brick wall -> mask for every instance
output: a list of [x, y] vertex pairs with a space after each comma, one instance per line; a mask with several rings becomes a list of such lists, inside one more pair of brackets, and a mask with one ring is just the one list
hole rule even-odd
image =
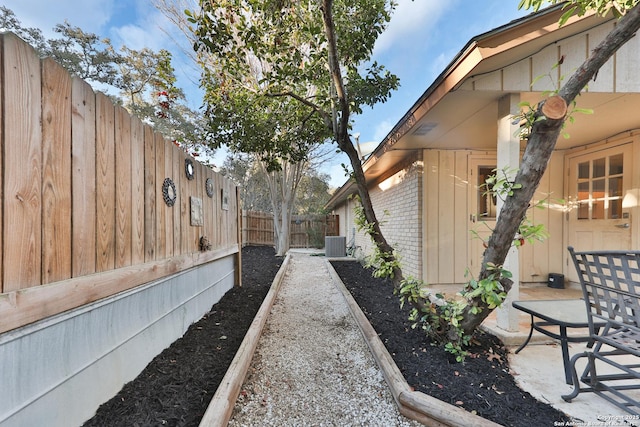
[[[383, 235], [399, 254], [404, 275], [420, 278], [422, 273], [422, 207], [420, 196], [422, 192], [422, 179], [423, 165], [422, 161], [416, 161], [385, 180], [369, 189], [376, 215], [381, 224]], [[373, 245], [370, 238], [362, 232], [356, 232], [355, 244], [361, 247], [364, 255], [371, 255]], [[348, 242], [351, 238], [353, 228], [349, 228]], [[353, 202], [349, 202], [350, 209], [353, 209]], [[352, 221], [350, 227], [354, 227]]]

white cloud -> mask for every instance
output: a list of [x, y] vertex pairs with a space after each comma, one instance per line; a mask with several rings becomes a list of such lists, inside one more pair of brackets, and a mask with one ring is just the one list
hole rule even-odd
[[102, 30], [109, 20], [114, 8], [114, 0], [91, 1], [81, 0], [58, 0], [54, 1], [32, 0], [4, 0], [3, 5], [13, 11], [16, 16], [23, 26], [40, 28], [45, 36], [49, 38], [54, 37], [53, 26], [58, 23], [62, 24], [66, 20], [73, 26], [80, 27], [85, 31], [103, 35]]
[[387, 119], [379, 122], [375, 128], [373, 139], [375, 141], [382, 141], [392, 129], [395, 123]]
[[438, 76], [449, 64], [453, 59], [458, 52], [456, 51], [445, 51], [447, 52], [442, 52], [438, 54], [435, 58], [429, 65], [430, 70], [430, 74], [434, 76]]
[[54, 1], [36, 0], [4, 0], [4, 6], [12, 10], [24, 27], [35, 27], [41, 29], [47, 38], [58, 37], [52, 30], [55, 25], [68, 21], [70, 25], [81, 28], [83, 31], [93, 33], [101, 37], [109, 37], [117, 48], [123, 44], [133, 49], [139, 49], [146, 47], [156, 50], [167, 47], [170, 40], [161, 27], [170, 28], [164, 15], [155, 8], [150, 0], [123, 1], [109, 0], [58, 0]]
[[162, 48], [166, 48], [169, 41], [167, 36], [162, 28], [168, 27], [166, 17], [153, 6], [152, 2], [148, 0], [144, 1], [137, 0], [135, 6], [128, 6], [129, 11], [123, 9], [124, 2], [120, 2], [120, 8], [112, 18], [108, 31], [111, 38], [115, 45], [125, 45], [132, 49], [136, 49], [149, 48], [155, 50]]
[[[191, 49], [191, 44], [183, 33], [175, 27], [173, 23], [159, 10], [154, 5], [155, 1], [149, 0], [137, 0], [135, 19], [124, 22], [120, 20], [122, 25], [118, 26], [118, 21], [111, 29], [111, 37], [115, 45], [123, 44], [132, 49], [150, 48], [156, 51], [160, 49], [165, 49], [172, 53], [172, 62], [178, 81], [177, 85], [185, 91], [188, 105], [194, 109], [198, 109], [202, 103], [202, 91], [199, 87], [199, 81], [201, 70], [200, 66], [192, 60], [188, 53]], [[184, 7], [191, 6], [195, 0], [183, 1]]]
[[129, 24], [122, 26], [112, 28], [113, 37], [118, 40], [118, 44], [122, 43], [131, 49], [136, 49], [149, 48], [153, 50], [157, 50], [163, 47], [162, 38], [158, 38], [157, 30], [151, 33], [149, 29], [144, 29], [138, 25]]
[[415, 44], [420, 34], [427, 34], [434, 29], [442, 14], [451, 6], [451, 2], [447, 1], [428, 1], [398, 0], [398, 4], [392, 16], [387, 29], [381, 34], [376, 43], [374, 51], [374, 56], [379, 55], [392, 48], [396, 48], [405, 44]]

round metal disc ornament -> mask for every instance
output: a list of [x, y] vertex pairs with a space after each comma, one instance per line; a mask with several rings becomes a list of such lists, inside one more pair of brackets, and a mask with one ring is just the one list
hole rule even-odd
[[205, 182], [205, 187], [207, 196], [211, 198], [214, 196], [214, 184], [212, 179], [211, 178], [207, 178]]
[[194, 167], [193, 163], [191, 159], [185, 159], [185, 173], [188, 180], [193, 180], [194, 178]]
[[162, 188], [163, 198], [165, 202], [168, 206], [174, 206], [177, 196], [176, 186], [175, 185], [171, 178], [165, 178]]

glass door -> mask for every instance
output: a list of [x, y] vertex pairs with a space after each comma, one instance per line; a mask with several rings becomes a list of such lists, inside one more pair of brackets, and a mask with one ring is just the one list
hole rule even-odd
[[[569, 162], [569, 184], [567, 217], [568, 223], [568, 245], [572, 246], [578, 251], [620, 249], [618, 250], [631, 249], [631, 226], [630, 207], [625, 199], [630, 182], [631, 170], [631, 144], [624, 145], [571, 158]], [[577, 276], [570, 265], [568, 271], [571, 278], [577, 280]]]

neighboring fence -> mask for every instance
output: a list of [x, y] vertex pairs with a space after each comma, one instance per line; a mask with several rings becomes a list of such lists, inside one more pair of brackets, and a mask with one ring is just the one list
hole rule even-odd
[[[1, 34], [0, 39], [2, 58], [0, 121], [0, 160], [4, 166], [0, 180], [2, 195], [0, 218], [3, 228], [0, 238], [0, 333], [97, 300], [165, 276], [233, 254], [239, 253], [240, 240], [238, 191], [231, 182], [190, 158], [187, 154], [119, 106], [114, 106], [106, 95], [94, 92], [86, 82], [71, 76], [51, 59], [41, 60], [32, 48], [13, 34]], [[201, 247], [200, 240], [204, 235], [208, 243]], [[193, 174], [187, 177], [188, 163]]]
[[[309, 247], [322, 248], [324, 245], [324, 236], [336, 236], [339, 232], [339, 219], [338, 215], [293, 215], [290, 226], [290, 247], [295, 248], [311, 248]], [[249, 211], [243, 211], [242, 216], [243, 240], [243, 244], [248, 245], [274, 245], [274, 228], [273, 215], [269, 213]]]

